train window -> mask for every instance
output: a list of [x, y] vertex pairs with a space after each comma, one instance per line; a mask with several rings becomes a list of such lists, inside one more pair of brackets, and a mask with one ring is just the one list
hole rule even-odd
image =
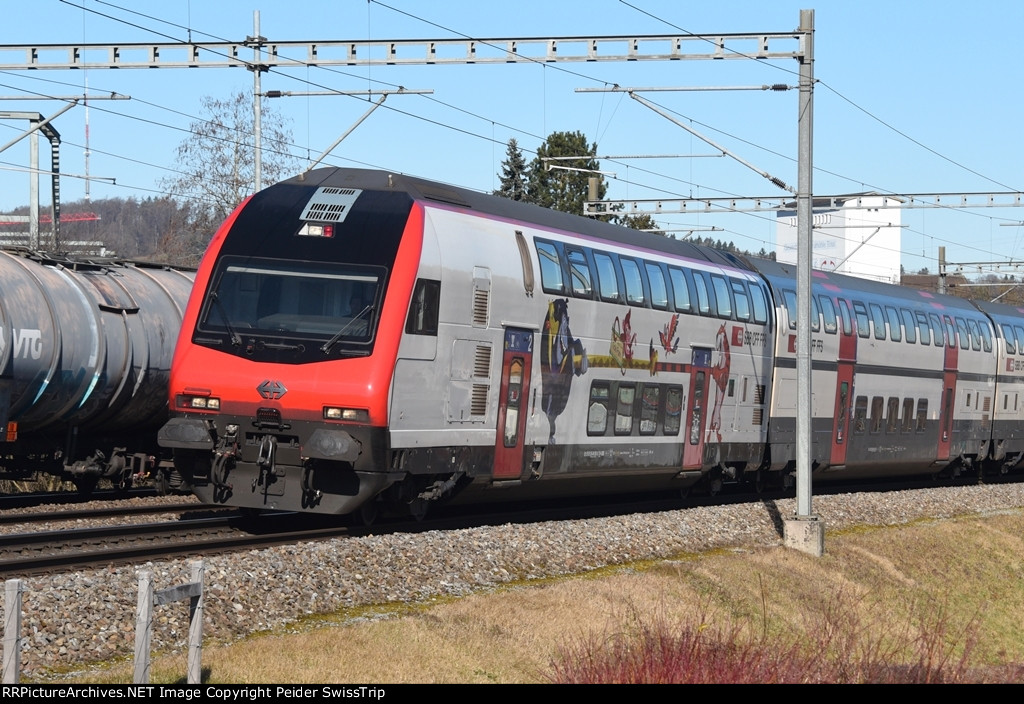
[[663, 427], [664, 436], [673, 436], [678, 435], [681, 423], [682, 401], [682, 387], [671, 386], [666, 389], [665, 411]]
[[717, 314], [719, 318], [732, 319], [732, 306], [731, 297], [728, 284], [723, 276], [712, 274], [711, 278], [717, 305]]
[[636, 389], [633, 385], [625, 384], [620, 384], [618, 388], [616, 409], [614, 425], [614, 433], [617, 435], [628, 435], [632, 433], [634, 409], [635, 393]]
[[914, 408], [914, 398], [905, 398], [903, 401], [903, 421], [901, 431], [904, 432], [910, 432], [913, 430]]
[[1015, 325], [1013, 328], [1014, 333], [1017, 343], [1017, 350], [1018, 354], [1024, 354], [1024, 328]]
[[886, 320], [882, 309], [880, 305], [871, 302], [869, 305], [874, 331], [874, 339], [886, 340]]
[[911, 311], [905, 308], [901, 308], [900, 311], [902, 318], [905, 335], [907, 343], [917, 343], [917, 330], [914, 316]]
[[957, 343], [956, 337], [957, 333], [952, 320], [949, 316], [943, 316], [947, 338], [947, 343], [949, 347], [954, 347]]
[[564, 287], [562, 271], [558, 250], [553, 243], [536, 240], [535, 244], [537, 249], [543, 290], [550, 293], [564, 293]]
[[854, 432], [859, 434], [866, 432], [867, 412], [867, 407], [868, 401], [866, 396], [858, 396], [855, 401], [854, 416]]
[[918, 324], [918, 330], [920, 334], [920, 341], [922, 345], [931, 345], [931, 329], [929, 326], [929, 322], [926, 314], [922, 312], [916, 312], [916, 317]]
[[750, 301], [745, 284], [738, 280], [731, 279], [732, 290], [736, 306], [736, 319], [742, 321], [750, 321]]
[[588, 411], [587, 430], [588, 435], [604, 435], [607, 429], [608, 413], [608, 407], [610, 395], [610, 388], [606, 382], [596, 382], [591, 386], [590, 397], [590, 403]]
[[887, 414], [886, 433], [895, 433], [899, 426], [899, 397], [889, 397], [887, 401]]
[[691, 299], [687, 280], [682, 270], [673, 267], [669, 267], [669, 274], [673, 292], [674, 307], [677, 312], [691, 312], [692, 310], [690, 301]]
[[967, 393], [966, 391], [965, 403], [965, 407], [970, 408], [972, 395], [970, 391], [968, 391]]
[[867, 310], [863, 303], [855, 300], [853, 304], [854, 313], [856, 317], [858, 335], [863, 338], [868, 338], [870, 335], [870, 325]]
[[852, 325], [852, 320], [849, 309], [848, 304], [845, 300], [839, 299], [838, 303], [840, 315], [842, 322], [843, 335], [852, 335], [853, 330]]
[[811, 298], [811, 328], [812, 332], [816, 332], [820, 331], [820, 312], [817, 300], [813, 295]]
[[590, 269], [584, 252], [580, 250], [566, 248], [566, 255], [568, 263], [571, 290], [574, 296], [584, 298], [593, 298], [593, 293]]
[[1008, 354], [1016, 354], [1016, 347], [1015, 336], [1011, 325], [1007, 324], [1002, 324], [1003, 337], [1005, 341]]
[[927, 399], [922, 398], [918, 399], [916, 419], [916, 432], [924, 432], [927, 425], [927, 413], [928, 403]]
[[759, 285], [751, 284], [749, 288], [753, 307], [754, 323], [765, 324], [769, 321], [768, 312], [768, 307], [763, 288]]
[[870, 433], [877, 433], [881, 430], [884, 408], [884, 397], [876, 396], [872, 398], [871, 408], [870, 427]]
[[640, 435], [655, 435], [657, 428], [657, 422], [660, 398], [660, 387], [657, 385], [645, 385], [642, 387], [641, 400], [641, 409], [639, 429]]
[[602, 300], [613, 302], [621, 302], [621, 297], [614, 262], [608, 254], [597, 252], [593, 253], [596, 269], [599, 294]]
[[702, 370], [696, 373], [696, 378], [692, 387], [693, 392], [692, 403], [692, 413], [689, 418], [689, 444], [696, 445], [700, 443], [702, 435], [702, 428], [701, 424], [703, 416], [702, 410], [703, 406], [704, 388], [706, 372]]
[[625, 282], [626, 300], [628, 305], [643, 306], [645, 302], [642, 277], [638, 263], [635, 260], [627, 258], [620, 258], [623, 273]]
[[795, 331], [797, 322], [797, 303], [795, 291], [785, 290], [783, 292], [783, 300], [789, 322], [789, 328]]
[[697, 297], [698, 310], [701, 315], [711, 315], [711, 310], [710, 295], [707, 288], [707, 283], [701, 272], [694, 272], [693, 276]]
[[651, 293], [651, 304], [653, 308], [664, 310], [668, 308], [668, 293], [663, 271], [659, 265], [649, 262], [645, 262], [645, 266]]
[[981, 335], [983, 352], [992, 352], [992, 333], [988, 321], [982, 320], [978, 322]]
[[963, 318], [957, 316], [955, 319], [956, 329], [959, 336], [959, 341], [961, 349], [969, 349], [971, 346], [971, 339], [966, 322]]
[[928, 317], [931, 325], [932, 337], [935, 346], [945, 346], [945, 333], [941, 322], [936, 314], [929, 314]]
[[835, 334], [838, 327], [836, 313], [832, 299], [823, 295], [819, 297], [819, 301], [824, 320], [824, 329], [827, 334]]
[[415, 286], [407, 319], [405, 330], [407, 334], [436, 336], [438, 331], [440, 281], [428, 279], [418, 279]]
[[889, 326], [890, 339], [895, 342], [898, 342], [902, 341], [902, 328], [899, 313], [893, 306], [886, 306], [885, 310]]
[[970, 334], [972, 351], [980, 351], [982, 348], [982, 337], [981, 328], [976, 320], [972, 319], [967, 321]]
[[[293, 345], [299, 352], [350, 348], [353, 344], [364, 346], [372, 340], [381, 288], [387, 272], [381, 267], [342, 265], [332, 262], [306, 262], [228, 256], [219, 262], [205, 308], [197, 325], [199, 331], [215, 333], [223, 332], [236, 339], [238, 330], [244, 329], [248, 337], [259, 336], [260, 340], [285, 338], [328, 341], [323, 345]], [[356, 298], [359, 305], [351, 307]]]

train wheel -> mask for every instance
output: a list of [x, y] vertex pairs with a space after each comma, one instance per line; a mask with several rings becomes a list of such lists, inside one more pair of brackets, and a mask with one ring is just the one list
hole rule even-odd
[[377, 502], [373, 501], [362, 504], [360, 508], [345, 516], [345, 524], [353, 527], [369, 527], [375, 523], [379, 515], [379, 506]]
[[95, 476], [82, 476], [80, 477], [76, 477], [73, 481], [76, 487], [77, 493], [81, 496], [89, 496], [93, 493], [97, 486], [99, 478]]
[[753, 485], [754, 489], [757, 494], [763, 494], [768, 488], [768, 480], [767, 473], [764, 469], [759, 469], [754, 472]]
[[429, 503], [422, 499], [417, 498], [409, 503], [409, 511], [411, 516], [418, 522], [423, 520], [427, 514]]

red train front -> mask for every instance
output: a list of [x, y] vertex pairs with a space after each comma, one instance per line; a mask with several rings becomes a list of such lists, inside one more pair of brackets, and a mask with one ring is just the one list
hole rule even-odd
[[174, 450], [175, 470], [202, 500], [245, 507], [349, 513], [386, 488], [396, 475], [388, 472], [385, 431], [390, 382], [419, 259], [423, 215], [406, 191], [349, 187], [335, 170], [320, 170], [267, 189], [246, 200], [216, 233], [198, 273], [172, 366], [170, 396], [173, 418], [160, 430], [159, 443]]

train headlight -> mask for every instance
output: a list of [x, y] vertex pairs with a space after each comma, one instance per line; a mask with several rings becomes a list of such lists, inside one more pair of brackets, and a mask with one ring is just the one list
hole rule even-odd
[[220, 411], [220, 400], [218, 397], [206, 396], [197, 396], [185, 394], [179, 394], [176, 398], [176, 405], [178, 409], [185, 410], [197, 410]]
[[367, 409], [359, 409], [325, 406], [323, 409], [323, 417], [327, 420], [344, 421], [364, 423], [369, 423], [369, 414]]

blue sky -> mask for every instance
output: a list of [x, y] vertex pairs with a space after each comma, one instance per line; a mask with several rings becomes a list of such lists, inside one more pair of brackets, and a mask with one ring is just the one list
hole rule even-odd
[[[814, 194], [831, 195], [868, 191], [895, 193], [1024, 191], [1024, 146], [1018, 136], [1022, 110], [1017, 85], [1024, 14], [1021, 3], [982, 0], [975, 3], [730, 1], [708, 3], [656, 0], [465, 2], [368, 1], [150, 0], [0, 0], [0, 61], [3, 45], [139, 42], [208, 37], [239, 42], [253, 32], [254, 11], [259, 9], [261, 34], [271, 40], [492, 38], [774, 32], [794, 30], [802, 8], [815, 10]], [[554, 130], [581, 130], [603, 155], [664, 155], [664, 159], [604, 159], [601, 168], [610, 172], [609, 199], [781, 195], [785, 194], [736, 160], [704, 157], [715, 151], [699, 139], [622, 94], [576, 92], [600, 86], [743, 86], [797, 82], [796, 61], [707, 61], [524, 65], [304, 68], [263, 74], [262, 89], [287, 91], [393, 89], [396, 85], [434, 91], [433, 96], [392, 96], [333, 151], [326, 164], [390, 169], [480, 190], [495, 189], [508, 138], [515, 137], [528, 156]], [[235, 69], [154, 70], [0, 71], [0, 97], [0, 110], [55, 113], [60, 102], [28, 99], [37, 94], [79, 95], [86, 80], [91, 94], [114, 91], [132, 96], [132, 101], [95, 102], [89, 110], [91, 197], [145, 197], [158, 195], [190, 123], [202, 115], [200, 98], [253, 90], [251, 73]], [[744, 160], [796, 187], [797, 92], [708, 91], [646, 94], [650, 98]], [[936, 267], [937, 248], [945, 245], [949, 262], [1004, 261], [1024, 259], [1023, 208], [905, 211], [901, 259], [907, 271]], [[297, 157], [316, 158], [370, 107], [365, 97], [293, 97], [274, 101], [271, 106], [288, 118]], [[722, 227], [714, 236], [754, 251], [772, 246], [776, 219], [769, 213], [719, 216], [665, 216], [658, 221], [665, 228]], [[0, 154], [0, 211], [28, 202], [27, 147], [21, 142]], [[76, 106], [54, 121], [63, 139], [62, 172], [84, 175], [85, 110]], [[63, 202], [83, 197], [85, 180], [69, 176], [62, 180]], [[22, 121], [0, 120], [0, 145], [12, 139], [26, 126]]]

